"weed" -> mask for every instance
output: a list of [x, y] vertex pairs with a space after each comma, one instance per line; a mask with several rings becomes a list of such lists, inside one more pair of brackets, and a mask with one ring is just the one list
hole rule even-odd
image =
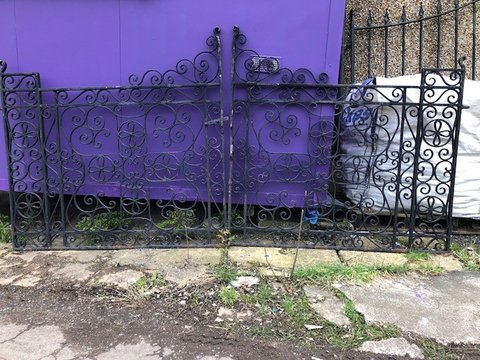
[[238, 299], [238, 295], [237, 291], [233, 288], [228, 287], [224, 287], [220, 289], [219, 294], [219, 298], [220, 300], [223, 304], [228, 306], [232, 306], [236, 303]]
[[121, 293], [117, 296], [121, 299], [135, 305], [141, 305], [146, 303], [151, 295], [151, 291], [162, 286], [166, 285], [165, 279], [156, 275], [147, 275], [139, 279], [127, 289], [125, 293]]
[[101, 239], [101, 236], [97, 233], [114, 230], [126, 230], [132, 225], [132, 221], [125, 212], [118, 211], [111, 212], [107, 212], [85, 217], [78, 221], [76, 225], [77, 229], [85, 232], [84, 238], [86, 239], [86, 244], [93, 245]]
[[144, 292], [152, 289], [155, 288], [161, 287], [166, 285], [166, 281], [164, 278], [157, 275], [148, 275], [142, 277], [135, 282], [135, 287], [139, 290], [144, 291]]
[[221, 283], [228, 284], [239, 276], [238, 270], [236, 268], [229, 266], [225, 265], [221, 265], [213, 268], [213, 272], [215, 276]]
[[221, 229], [216, 233], [216, 237], [218, 241], [219, 241], [223, 248], [228, 248], [236, 238], [236, 236], [232, 234], [231, 234], [230, 230], [226, 229]]
[[265, 326], [257, 325], [253, 325], [248, 328], [247, 333], [252, 337], [267, 337], [273, 335], [274, 333], [271, 328]]
[[186, 228], [190, 228], [194, 226], [197, 220], [195, 214], [193, 210], [174, 209], [167, 212], [167, 218], [157, 223], [157, 227], [164, 229], [170, 229], [183, 230]]
[[422, 263], [417, 266], [413, 267], [412, 266], [412, 270], [416, 271], [422, 274], [428, 275], [432, 275], [441, 274], [444, 272], [444, 269], [438, 266], [427, 263]]
[[11, 231], [10, 222], [8, 216], [2, 215], [0, 215], [0, 243], [10, 243], [12, 239], [11, 235]]
[[347, 348], [356, 347], [366, 341], [372, 341], [401, 336], [401, 332], [397, 327], [391, 326], [376, 326], [367, 324], [363, 315], [356, 310], [354, 302], [346, 297], [340, 290], [332, 289], [336, 296], [342, 300], [344, 304], [344, 309], [345, 315], [350, 319], [351, 326], [348, 334], [339, 336], [333, 332], [329, 339], [329, 342], [338, 347], [343, 348]]
[[284, 313], [291, 324], [298, 329], [303, 328], [306, 324], [310, 323], [315, 322], [316, 314], [312, 310], [309, 305], [308, 299], [303, 295], [296, 296], [285, 296], [281, 303], [281, 307]]
[[385, 275], [404, 274], [409, 272], [416, 271], [426, 274], [437, 274], [443, 271], [441, 268], [428, 264], [412, 265], [408, 264], [402, 265], [385, 264], [377, 265], [358, 265], [348, 266], [341, 264], [323, 264], [312, 267], [301, 268], [295, 271], [293, 275], [293, 279], [313, 282], [322, 285], [328, 285], [338, 281], [346, 281], [356, 283], [365, 283], [370, 282], [380, 275]]
[[480, 270], [480, 253], [475, 250], [474, 246], [463, 248], [457, 244], [452, 244], [451, 249], [455, 257], [457, 257], [463, 265], [465, 269], [477, 271]]
[[222, 261], [224, 264], [228, 264], [229, 260], [228, 259], [228, 252], [229, 248], [234, 240], [235, 240], [236, 236], [232, 234], [231, 233], [229, 229], [220, 229], [215, 235], [222, 247], [221, 258], [222, 256]]
[[444, 360], [455, 360], [459, 358], [454, 354], [446, 347], [435, 342], [431, 340], [423, 338], [421, 338], [416, 341], [418, 346], [421, 348], [424, 354], [427, 359]]
[[202, 302], [202, 296], [197, 292], [196, 292], [192, 295], [191, 299], [191, 303], [193, 307], [198, 307]]
[[406, 254], [406, 257], [409, 262], [418, 262], [430, 260], [431, 256], [429, 253], [416, 250], [412, 250]]
[[257, 310], [264, 314], [269, 314], [272, 312], [272, 308], [277, 306], [275, 306], [276, 297], [274, 290], [267, 284], [263, 283], [259, 287], [255, 293], [247, 294], [242, 298], [245, 302], [254, 305]]

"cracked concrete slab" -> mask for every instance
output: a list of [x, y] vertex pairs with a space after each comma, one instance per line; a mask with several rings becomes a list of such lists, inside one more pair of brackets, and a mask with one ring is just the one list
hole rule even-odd
[[6, 326], [6, 330], [13, 330], [14, 337], [9, 338], [2, 342], [0, 348], [0, 359], [5, 360], [37, 360], [42, 359], [69, 360], [65, 358], [60, 359], [56, 356], [65, 346], [66, 341], [62, 333], [58, 327], [49, 325], [30, 328], [22, 325], [9, 324], [1, 325], [0, 329]]
[[5, 285], [9, 285], [13, 283], [17, 280], [20, 279], [21, 275], [14, 275], [12, 276], [4, 277], [0, 277], [0, 285], [7, 286]]
[[408, 261], [404, 254], [392, 253], [366, 252], [344, 251], [339, 251], [339, 256], [345, 264], [350, 265], [348, 266], [355, 265], [405, 265]]
[[21, 333], [27, 329], [27, 325], [7, 324], [2, 324], [0, 327], [0, 343], [3, 343], [16, 337]]
[[26, 275], [21, 277], [12, 284], [16, 286], [27, 287], [32, 287], [36, 285], [42, 281], [41, 277], [31, 274], [33, 275]]
[[432, 277], [406, 276], [393, 279], [378, 279], [370, 284], [360, 286], [354, 285], [340, 285], [340, 290], [355, 303], [357, 310], [363, 314], [368, 324], [391, 324], [397, 326], [404, 331], [414, 333], [424, 337], [431, 338], [442, 344], [456, 343], [475, 344], [480, 344], [480, 272], [451, 272], [444, 275]]
[[143, 268], [149, 270], [158, 270], [175, 263], [181, 264], [186, 262], [197, 265], [211, 265], [219, 263], [220, 259], [220, 251], [214, 248], [206, 249], [143, 249], [119, 250], [112, 253], [109, 263], [118, 266], [134, 266]]
[[24, 262], [27, 264], [31, 263], [37, 256], [45, 256], [45, 254], [41, 254], [38, 252], [28, 251], [26, 252], [14, 252], [10, 253], [3, 257], [4, 259], [8, 261], [19, 262]]
[[126, 270], [120, 271], [103, 275], [97, 281], [101, 284], [107, 285], [108, 286], [112, 286], [124, 289], [128, 288], [144, 275], [144, 273], [134, 270], [128, 269]]
[[133, 359], [140, 360], [161, 360], [163, 352], [159, 346], [155, 346], [144, 341], [142, 341], [136, 344], [120, 344], [113, 348], [95, 357], [96, 360], [129, 360]]
[[6, 255], [11, 251], [7, 249], [4, 249], [0, 248], [0, 258], [1, 258]]
[[423, 353], [419, 347], [414, 344], [410, 344], [406, 339], [402, 338], [391, 338], [387, 339], [378, 341], [368, 341], [362, 344], [358, 350], [360, 351], [386, 355], [393, 356], [407, 356], [413, 359], [424, 359]]
[[463, 269], [462, 263], [456, 258], [451, 254], [442, 255], [444, 254], [440, 255], [432, 255], [431, 259], [427, 261], [434, 266], [440, 267], [446, 271], [462, 271]]
[[[295, 258], [296, 249], [270, 248], [255, 248], [233, 247], [229, 249], [228, 254], [229, 259], [233, 262], [242, 265], [250, 265], [271, 266], [274, 268], [291, 268]], [[332, 264], [340, 264], [340, 260], [337, 255], [336, 251], [332, 250], [314, 249], [299, 249], [296, 266], [300, 267], [311, 266], [321, 263]]]
[[54, 278], [77, 282], [84, 282], [91, 278], [95, 274], [91, 269], [90, 271], [91, 264], [85, 263], [72, 263], [68, 264], [65, 264], [61, 267], [53, 268], [50, 272]]
[[75, 251], [71, 251], [53, 252], [49, 254], [45, 252], [45, 255], [53, 255], [58, 256], [67, 260], [72, 261], [83, 263], [93, 263], [97, 261], [102, 260], [107, 261], [110, 257], [112, 252], [100, 250], [90, 251]]
[[193, 283], [200, 284], [208, 282], [214, 277], [208, 273], [210, 269], [206, 266], [200, 265], [186, 265], [185, 267], [171, 266], [169, 267], [165, 267], [160, 272], [165, 278], [168, 281], [176, 284], [180, 287], [186, 286]]
[[340, 327], [346, 327], [350, 325], [350, 321], [346, 315], [345, 315], [343, 302], [330, 292], [318, 286], [310, 286], [310, 285], [303, 288], [312, 309], [318, 314], [325, 319]]

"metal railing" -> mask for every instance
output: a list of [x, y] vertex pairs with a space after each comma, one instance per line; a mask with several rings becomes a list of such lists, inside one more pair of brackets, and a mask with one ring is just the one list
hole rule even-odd
[[477, 23], [479, 16], [478, 9], [480, 5], [480, 0], [466, 0], [460, 4], [460, 0], [449, 1], [437, 0], [434, 13], [427, 14], [421, 1], [416, 14], [407, 14], [404, 5], [402, 13], [398, 21], [393, 21], [387, 9], [381, 18], [375, 18], [370, 10], [364, 19], [359, 21], [358, 16], [353, 10], [350, 11], [348, 28], [345, 46], [345, 64], [346, 78], [352, 83], [357, 82], [375, 75], [389, 77], [410, 74], [420, 73], [424, 67], [436, 68], [447, 67], [455, 67], [461, 57], [467, 57], [468, 61], [466, 65], [466, 77], [474, 80], [480, 76], [480, 71], [478, 51], [478, 28]]
[[332, 85], [325, 74], [315, 75], [307, 69], [292, 69], [258, 65], [259, 52], [248, 48], [248, 38], [235, 27], [232, 47], [231, 106], [224, 110], [220, 33], [218, 28], [207, 41], [208, 49], [189, 60], [180, 60], [174, 70], [163, 72], [149, 71], [141, 77], [131, 76], [128, 86], [110, 87], [46, 89], [41, 87], [39, 73], [7, 73], [3, 64], [0, 73], [0, 96], [6, 135], [14, 245], [15, 249], [225, 246], [229, 244], [260, 246], [293, 246], [386, 251], [402, 251], [412, 248], [441, 251], [448, 249], [451, 233], [453, 194], [465, 72], [465, 67], [423, 69], [416, 85], [386, 84]]

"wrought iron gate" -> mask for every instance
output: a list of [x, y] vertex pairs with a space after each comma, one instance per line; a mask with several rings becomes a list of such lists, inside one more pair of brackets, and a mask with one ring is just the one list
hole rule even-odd
[[15, 249], [219, 246], [227, 243], [260, 246], [294, 246], [399, 251], [410, 248], [446, 250], [449, 245], [457, 146], [463, 94], [464, 68], [423, 70], [418, 86], [332, 85], [324, 74], [317, 76], [307, 69], [292, 70], [280, 67], [246, 47], [247, 38], [235, 27], [233, 45], [231, 103], [229, 117], [224, 116], [220, 30], [216, 28], [207, 41], [208, 49], [189, 60], [180, 60], [174, 69], [165, 72], [149, 71], [139, 77], [131, 75], [128, 87], [43, 89], [39, 73], [7, 73], [3, 63], [0, 73], [0, 87], [9, 166], [11, 214]]

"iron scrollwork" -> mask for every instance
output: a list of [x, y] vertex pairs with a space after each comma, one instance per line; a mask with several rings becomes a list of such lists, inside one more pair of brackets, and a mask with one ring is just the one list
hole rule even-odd
[[192, 246], [209, 245], [216, 229], [224, 219], [222, 199], [224, 192], [223, 137], [221, 128], [211, 124], [223, 114], [223, 102], [221, 95], [220, 29], [216, 28], [206, 41], [207, 49], [191, 59], [182, 59], [171, 69], [164, 72], [149, 70], [140, 76], [130, 75], [127, 86], [107, 87], [45, 89], [40, 86], [40, 74], [7, 74], [5, 63], [1, 63], [2, 105], [7, 136], [11, 189], [13, 205], [14, 246], [19, 249], [43, 247], [60, 248], [110, 248], [144, 246], [158, 247], [181, 246], [185, 240]]
[[[238, 243], [251, 244], [253, 238], [260, 245], [269, 239], [282, 246], [297, 246], [297, 233], [302, 225], [301, 246], [310, 247], [387, 251], [412, 248], [442, 250], [448, 250], [451, 229], [453, 185], [461, 110], [464, 69], [424, 69], [418, 86], [379, 85], [372, 82], [356, 85], [331, 85], [326, 74], [315, 75], [307, 69], [272, 68], [270, 72], [259, 71], [252, 60], [259, 57], [259, 53], [246, 47], [247, 37], [236, 27], [234, 33], [233, 97], [232, 172], [232, 185], [229, 190], [232, 203], [232, 229], [239, 234]], [[415, 98], [414, 91], [422, 95]], [[306, 214], [301, 218], [301, 208]]]
[[[231, 104], [229, 122], [224, 115], [220, 32], [217, 28], [206, 41], [207, 49], [190, 60], [184, 59], [165, 72], [150, 70], [141, 75], [130, 75], [127, 86], [47, 89], [41, 87], [39, 73], [6, 73], [6, 63], [0, 62], [1, 105], [6, 133], [14, 243], [15, 248], [94, 248], [216, 246], [224, 245], [225, 237], [239, 245], [294, 246], [365, 250], [396, 251], [411, 248], [448, 250], [451, 229], [453, 192], [465, 69], [424, 69], [418, 86], [368, 84], [332, 85], [326, 73], [315, 74], [307, 69], [288, 69], [247, 47], [247, 38], [236, 26], [232, 45]], [[300, 245], [297, 240], [300, 225], [302, 234]]]

